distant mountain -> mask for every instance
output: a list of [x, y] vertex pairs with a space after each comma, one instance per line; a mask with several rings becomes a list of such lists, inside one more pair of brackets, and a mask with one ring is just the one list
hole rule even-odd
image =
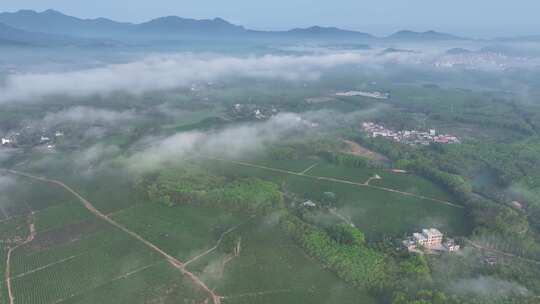
[[324, 37], [341, 38], [346, 38], [369, 39], [375, 39], [376, 37], [366, 33], [354, 31], [340, 29], [335, 27], [327, 27], [314, 26], [306, 28], [298, 28], [283, 32], [289, 35], [298, 36]]
[[496, 38], [493, 40], [504, 42], [540, 42], [540, 35], [531, 35], [527, 36], [507, 37], [502, 37]]
[[137, 31], [150, 32], [171, 33], [180, 34], [184, 33], [195, 34], [234, 34], [245, 33], [246, 29], [241, 26], [234, 25], [220, 18], [199, 20], [183, 18], [175, 16], [169, 16], [167, 17], [158, 18], [135, 26], [133, 30]]
[[434, 31], [418, 32], [404, 30], [395, 33], [387, 37], [386, 39], [391, 40], [398, 40], [421, 41], [438, 41], [459, 40], [465, 40], [467, 39], [449, 34]]
[[143, 37], [151, 36], [155, 38], [164, 37], [169, 39], [175, 37], [179, 38], [196, 35], [203, 36], [229, 37], [262, 38], [274, 38], [278, 37], [289, 38], [342, 38], [371, 39], [376, 38], [368, 34], [340, 29], [333, 27], [323, 27], [315, 26], [307, 28], [299, 28], [287, 31], [261, 31], [249, 30], [220, 18], [199, 20], [172, 16], [157, 18], [140, 24], [122, 23], [103, 18], [93, 19], [81, 19], [65, 15], [57, 11], [51, 10], [40, 12], [28, 10], [22, 10], [14, 13], [0, 13], [0, 22], [10, 26], [29, 31], [38, 31], [42, 32], [94, 38]]
[[[187, 38], [209, 38], [213, 40], [234, 38], [243, 39], [294, 39], [319, 40], [356, 42], [365, 40], [380, 39], [366, 33], [341, 29], [333, 27], [324, 27], [316, 26], [305, 28], [298, 28], [286, 31], [260, 31], [247, 29], [241, 26], [233, 24], [220, 18], [199, 20], [172, 16], [158, 18], [139, 24], [118, 22], [104, 18], [90, 19], [82, 19], [66, 15], [53, 9], [40, 12], [29, 10], [21, 10], [16, 12], [8, 12], [0, 13], [0, 22], [11, 27], [30, 32], [35, 32], [76, 37], [137, 41], [160, 40], [172, 41]], [[430, 31], [421, 33], [409, 31], [400, 31], [384, 39], [397, 40], [412, 40], [416, 41], [437, 40], [456, 40], [462, 38], [447, 34]]]
[[380, 53], [382, 55], [386, 54], [399, 53], [419, 53], [416, 51], [404, 49], [388, 48], [387, 48]]
[[[31, 10], [21, 10], [14, 13], [0, 13], [0, 22], [12, 27], [32, 32], [42, 32], [51, 34], [77, 36], [82, 37], [107, 37], [111, 38], [115, 35], [125, 33], [132, 25], [128, 23], [121, 23], [102, 18], [94, 19], [81, 19], [65, 15], [55, 10], [48, 10], [39, 13]], [[107, 36], [103, 35], [107, 32]]]
[[14, 28], [1, 23], [0, 24], [0, 45], [32, 45], [36, 46], [57, 45], [79, 44], [83, 42], [82, 40], [70, 38], [69, 37], [40, 33], [26, 31]]
[[445, 53], [448, 55], [460, 55], [469, 54], [473, 53], [473, 51], [462, 48], [454, 48], [447, 50]]

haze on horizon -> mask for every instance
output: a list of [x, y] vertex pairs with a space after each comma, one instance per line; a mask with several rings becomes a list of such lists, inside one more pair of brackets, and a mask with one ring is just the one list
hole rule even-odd
[[279, 0], [263, 3], [245, 0], [232, 0], [227, 2], [207, 0], [187, 0], [179, 2], [172, 0], [156, 0], [151, 2], [138, 0], [126, 0], [110, 1], [106, 0], [84, 1], [56, 0], [3, 0], [0, 4], [0, 11], [16, 11], [20, 9], [31, 9], [39, 11], [54, 9], [73, 16], [84, 18], [106, 17], [117, 21], [134, 22], [141, 22], [158, 17], [172, 15], [198, 19], [220, 17], [234, 23], [254, 29], [269, 30], [286, 29], [316, 25], [331, 26], [383, 35], [403, 29], [419, 31], [433, 30], [474, 37], [487, 38], [502, 36], [539, 35], [540, 21], [536, 14], [540, 9], [540, 2], [535, 0], [523, 0], [518, 3], [506, 1], [478, 0], [474, 1], [456, 0], [447, 2], [426, 0], [406, 1], [382, 0], [366, 0], [362, 1], [348, 0], [339, 0], [321, 3], [308, 0]]

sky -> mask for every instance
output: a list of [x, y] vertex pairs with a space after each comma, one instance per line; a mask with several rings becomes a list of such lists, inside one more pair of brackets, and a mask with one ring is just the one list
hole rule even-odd
[[540, 1], [536, 0], [411, 0], [336, 0], [330, 1], [316, 0], [277, 0], [267, 1], [245, 0], [113, 0], [0, 0], [0, 11], [15, 11], [21, 9], [45, 10], [51, 8], [79, 17], [88, 18], [105, 17], [119, 21], [140, 22], [162, 16], [175, 15], [192, 18], [208, 18], [221, 17], [231, 22], [255, 29], [277, 30], [315, 25], [332, 26], [384, 35], [402, 29], [407, 29], [421, 31], [434, 30], [475, 37], [495, 37], [509, 35], [540, 35], [540, 19], [537, 14], [540, 10]]

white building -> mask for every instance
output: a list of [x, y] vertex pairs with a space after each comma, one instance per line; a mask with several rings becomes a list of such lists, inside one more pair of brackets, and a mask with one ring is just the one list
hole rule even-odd
[[9, 139], [7, 138], [3, 138], [1, 139], [2, 145], [6, 145], [11, 143], [13, 142]]
[[422, 234], [424, 241], [422, 242], [424, 242], [423, 246], [427, 248], [435, 248], [440, 246], [442, 242], [443, 236], [443, 235], [439, 230], [434, 228], [429, 228], [431, 229], [424, 229], [422, 230]]
[[423, 248], [431, 252], [436, 251], [456, 252], [460, 250], [460, 246], [456, 244], [453, 239], [447, 239], [443, 244], [443, 234], [438, 229], [434, 228], [430, 228], [428, 229], [423, 229], [421, 232], [413, 233], [412, 237], [407, 239], [402, 242], [403, 246], [410, 251], [414, 251], [418, 252], [419, 247]]
[[313, 201], [309, 200], [307, 201], [302, 204], [305, 207], [310, 207], [312, 208], [317, 206]]
[[460, 245], [456, 244], [454, 240], [452, 239], [447, 239], [444, 243], [444, 249], [445, 247], [448, 252], [455, 252], [460, 250]]

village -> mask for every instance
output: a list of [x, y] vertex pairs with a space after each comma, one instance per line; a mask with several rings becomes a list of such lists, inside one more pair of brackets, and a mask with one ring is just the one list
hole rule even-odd
[[230, 114], [234, 119], [239, 120], [264, 120], [269, 118], [279, 113], [279, 111], [277, 108], [268, 106], [259, 106], [252, 104], [244, 104], [236, 103], [232, 108]]
[[47, 130], [44, 128], [38, 128], [38, 129], [28, 126], [19, 131], [10, 132], [6, 134], [1, 137], [1, 147], [6, 147], [11, 148], [22, 147], [26, 146], [27, 147], [43, 146], [50, 151], [54, 151], [56, 147], [56, 143], [59, 138], [64, 137], [64, 132], [60, 130], [52, 131]]
[[411, 130], [405, 130], [395, 131], [373, 122], [364, 122], [362, 125], [362, 130], [367, 133], [371, 138], [375, 138], [379, 137], [388, 138], [394, 141], [410, 145], [428, 145], [432, 143], [447, 144], [459, 144], [462, 142], [456, 136], [448, 134], [438, 134], [434, 128], [427, 131]]

